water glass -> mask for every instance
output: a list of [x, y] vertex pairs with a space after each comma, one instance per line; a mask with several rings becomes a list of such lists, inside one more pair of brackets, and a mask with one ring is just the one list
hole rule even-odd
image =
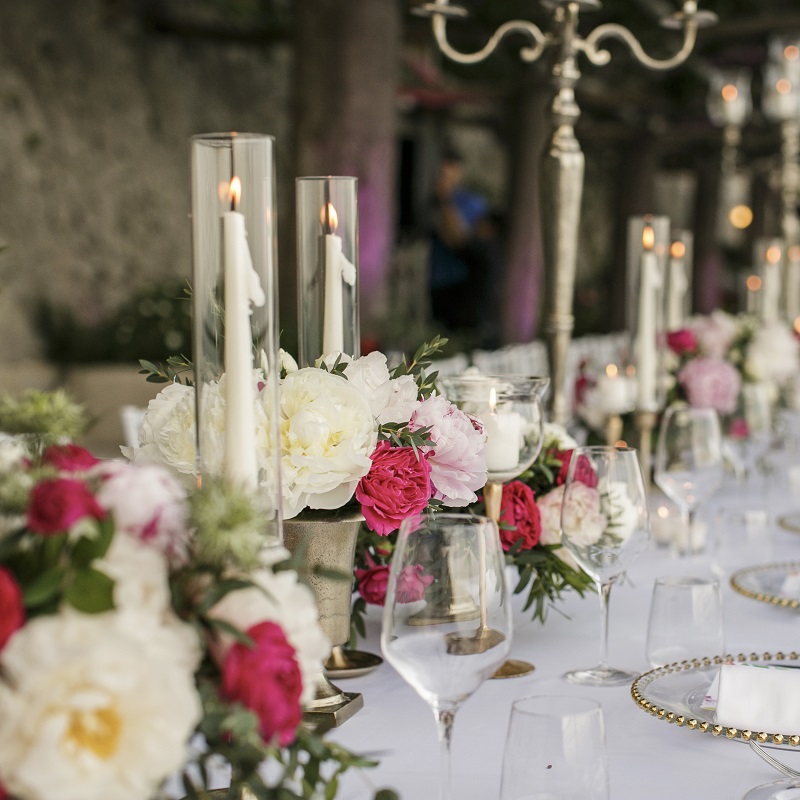
[[681, 661], [722, 654], [724, 649], [722, 596], [718, 579], [709, 577], [670, 576], [658, 578], [654, 584], [647, 634], [646, 657], [650, 665], [654, 668]]
[[609, 794], [602, 707], [595, 701], [584, 697], [549, 695], [522, 698], [513, 703], [504, 756], [500, 800], [608, 800]]

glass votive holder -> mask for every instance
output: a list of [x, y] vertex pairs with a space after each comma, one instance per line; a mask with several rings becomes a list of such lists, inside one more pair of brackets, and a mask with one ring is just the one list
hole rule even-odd
[[360, 355], [359, 330], [357, 177], [301, 177], [296, 179], [299, 349], [300, 367], [313, 366], [319, 357], [332, 353], [343, 353], [355, 358]]
[[486, 436], [485, 452], [489, 482], [501, 483], [514, 479], [531, 466], [542, 449], [544, 416], [542, 398], [549, 384], [549, 378], [513, 375], [463, 375], [456, 377], [441, 377], [438, 382], [445, 396], [463, 411], [477, 417], [483, 426]]

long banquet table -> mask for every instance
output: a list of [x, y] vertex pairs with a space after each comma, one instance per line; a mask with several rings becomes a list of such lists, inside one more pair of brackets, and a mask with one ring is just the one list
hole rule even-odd
[[[667, 800], [673, 798], [740, 798], [749, 788], [781, 778], [743, 743], [675, 726], [646, 714], [633, 703], [629, 687], [595, 688], [570, 685], [560, 678], [565, 669], [595, 665], [598, 652], [599, 610], [597, 597], [570, 595], [550, 613], [544, 627], [521, 611], [521, 598], [517, 597], [512, 657], [527, 659], [536, 664], [535, 673], [521, 678], [487, 681], [456, 715], [453, 744], [453, 795], [461, 800], [495, 800], [499, 795], [501, 767], [511, 702], [518, 697], [535, 694], [588, 695], [600, 701], [605, 716], [611, 800]], [[614, 586], [610, 606], [609, 660], [612, 664], [646, 672], [645, 639], [653, 580], [660, 575], [720, 574], [724, 601], [726, 652], [735, 654], [800, 648], [800, 612], [743, 597], [729, 586], [730, 573], [745, 566], [800, 560], [800, 533], [789, 532], [776, 523], [784, 512], [800, 511], [800, 494], [791, 493], [784, 478], [773, 478], [746, 493], [733, 483], [723, 488], [705, 511], [713, 544], [703, 556], [679, 557], [654, 546], [630, 569], [628, 581]], [[439, 749], [431, 709], [386, 662], [368, 676], [337, 681], [343, 690], [362, 692], [365, 707], [330, 736], [353, 750], [380, 759], [378, 768], [347, 773], [338, 796], [344, 800], [364, 800], [380, 787], [393, 787], [404, 800], [436, 799]], [[380, 610], [373, 607], [368, 620], [368, 637], [358, 647], [379, 654]], [[766, 526], [744, 525], [745, 511], [769, 516]], [[800, 770], [800, 753], [782, 752], [776, 755]]]

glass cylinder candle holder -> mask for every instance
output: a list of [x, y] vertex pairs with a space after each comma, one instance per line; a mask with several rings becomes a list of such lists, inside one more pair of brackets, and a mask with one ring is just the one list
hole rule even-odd
[[300, 366], [313, 366], [319, 357], [332, 353], [343, 353], [354, 358], [360, 356], [360, 343], [358, 289], [358, 240], [357, 179], [353, 177], [329, 177], [302, 177], [296, 179], [299, 348]]
[[672, 229], [668, 265], [666, 273], [665, 300], [665, 319], [664, 326], [667, 331], [676, 330], [682, 328], [686, 320], [691, 314], [693, 242], [693, 235], [691, 231], [686, 230]]
[[193, 330], [193, 357], [196, 394], [197, 468], [198, 477], [222, 477], [257, 494], [268, 537], [280, 540], [280, 455], [278, 429], [278, 350], [275, 212], [275, 161], [273, 137], [242, 132], [195, 135], [191, 140], [193, 269], [192, 274]]
[[795, 244], [788, 248], [784, 280], [784, 290], [783, 294], [786, 314], [786, 318], [793, 326], [795, 330], [800, 332], [800, 245]]
[[747, 68], [714, 70], [709, 77], [709, 88], [706, 102], [707, 112], [713, 124], [721, 127], [728, 125], [743, 126], [749, 118], [752, 110], [751, 89], [752, 75]]
[[505, 482], [515, 479], [531, 465], [541, 451], [543, 439], [543, 421], [542, 399], [549, 385], [549, 378], [513, 375], [465, 375], [439, 378], [438, 382], [445, 396], [463, 411], [478, 417], [483, 425], [486, 436], [485, 452], [489, 482]]
[[755, 308], [760, 319], [765, 322], [774, 322], [782, 318], [782, 307], [781, 294], [783, 287], [784, 259], [786, 247], [781, 238], [759, 238], [754, 245], [754, 262], [758, 280], [753, 284], [756, 297]]

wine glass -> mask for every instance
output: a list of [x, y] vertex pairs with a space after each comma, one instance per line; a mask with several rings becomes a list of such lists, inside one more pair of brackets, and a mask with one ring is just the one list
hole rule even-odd
[[744, 383], [741, 388], [741, 404], [747, 431], [745, 435], [736, 439], [745, 470], [745, 481], [752, 483], [757, 472], [760, 459], [769, 451], [772, 441], [773, 405], [773, 391], [770, 384], [763, 382]]
[[[386, 659], [432, 708], [436, 718], [441, 751], [439, 800], [450, 799], [450, 746], [454, 715], [463, 702], [486, 680], [505, 659], [510, 649], [512, 631], [511, 612], [504, 576], [504, 559], [496, 523], [485, 517], [466, 514], [435, 513], [409, 517], [401, 525], [392, 562], [383, 615], [381, 646]], [[466, 601], [473, 605], [477, 613], [459, 616], [423, 626], [415, 623], [414, 617], [428, 604], [438, 606], [463, 605]]]
[[656, 451], [654, 474], [655, 482], [680, 509], [686, 533], [685, 548], [677, 547], [689, 553], [702, 551], [705, 539], [699, 536], [695, 521], [698, 506], [709, 499], [723, 482], [724, 468], [721, 429], [717, 413], [714, 409], [695, 408], [682, 404], [676, 404], [667, 408], [661, 423]]
[[600, 658], [597, 667], [569, 671], [564, 677], [570, 682], [598, 686], [612, 686], [630, 682], [638, 673], [610, 667], [607, 662], [608, 618], [608, 599], [613, 583], [648, 545], [650, 530], [645, 486], [636, 449], [603, 446], [576, 447], [570, 461], [561, 510], [562, 544], [570, 551], [580, 566], [590, 575], [597, 587], [600, 599], [601, 617]]

